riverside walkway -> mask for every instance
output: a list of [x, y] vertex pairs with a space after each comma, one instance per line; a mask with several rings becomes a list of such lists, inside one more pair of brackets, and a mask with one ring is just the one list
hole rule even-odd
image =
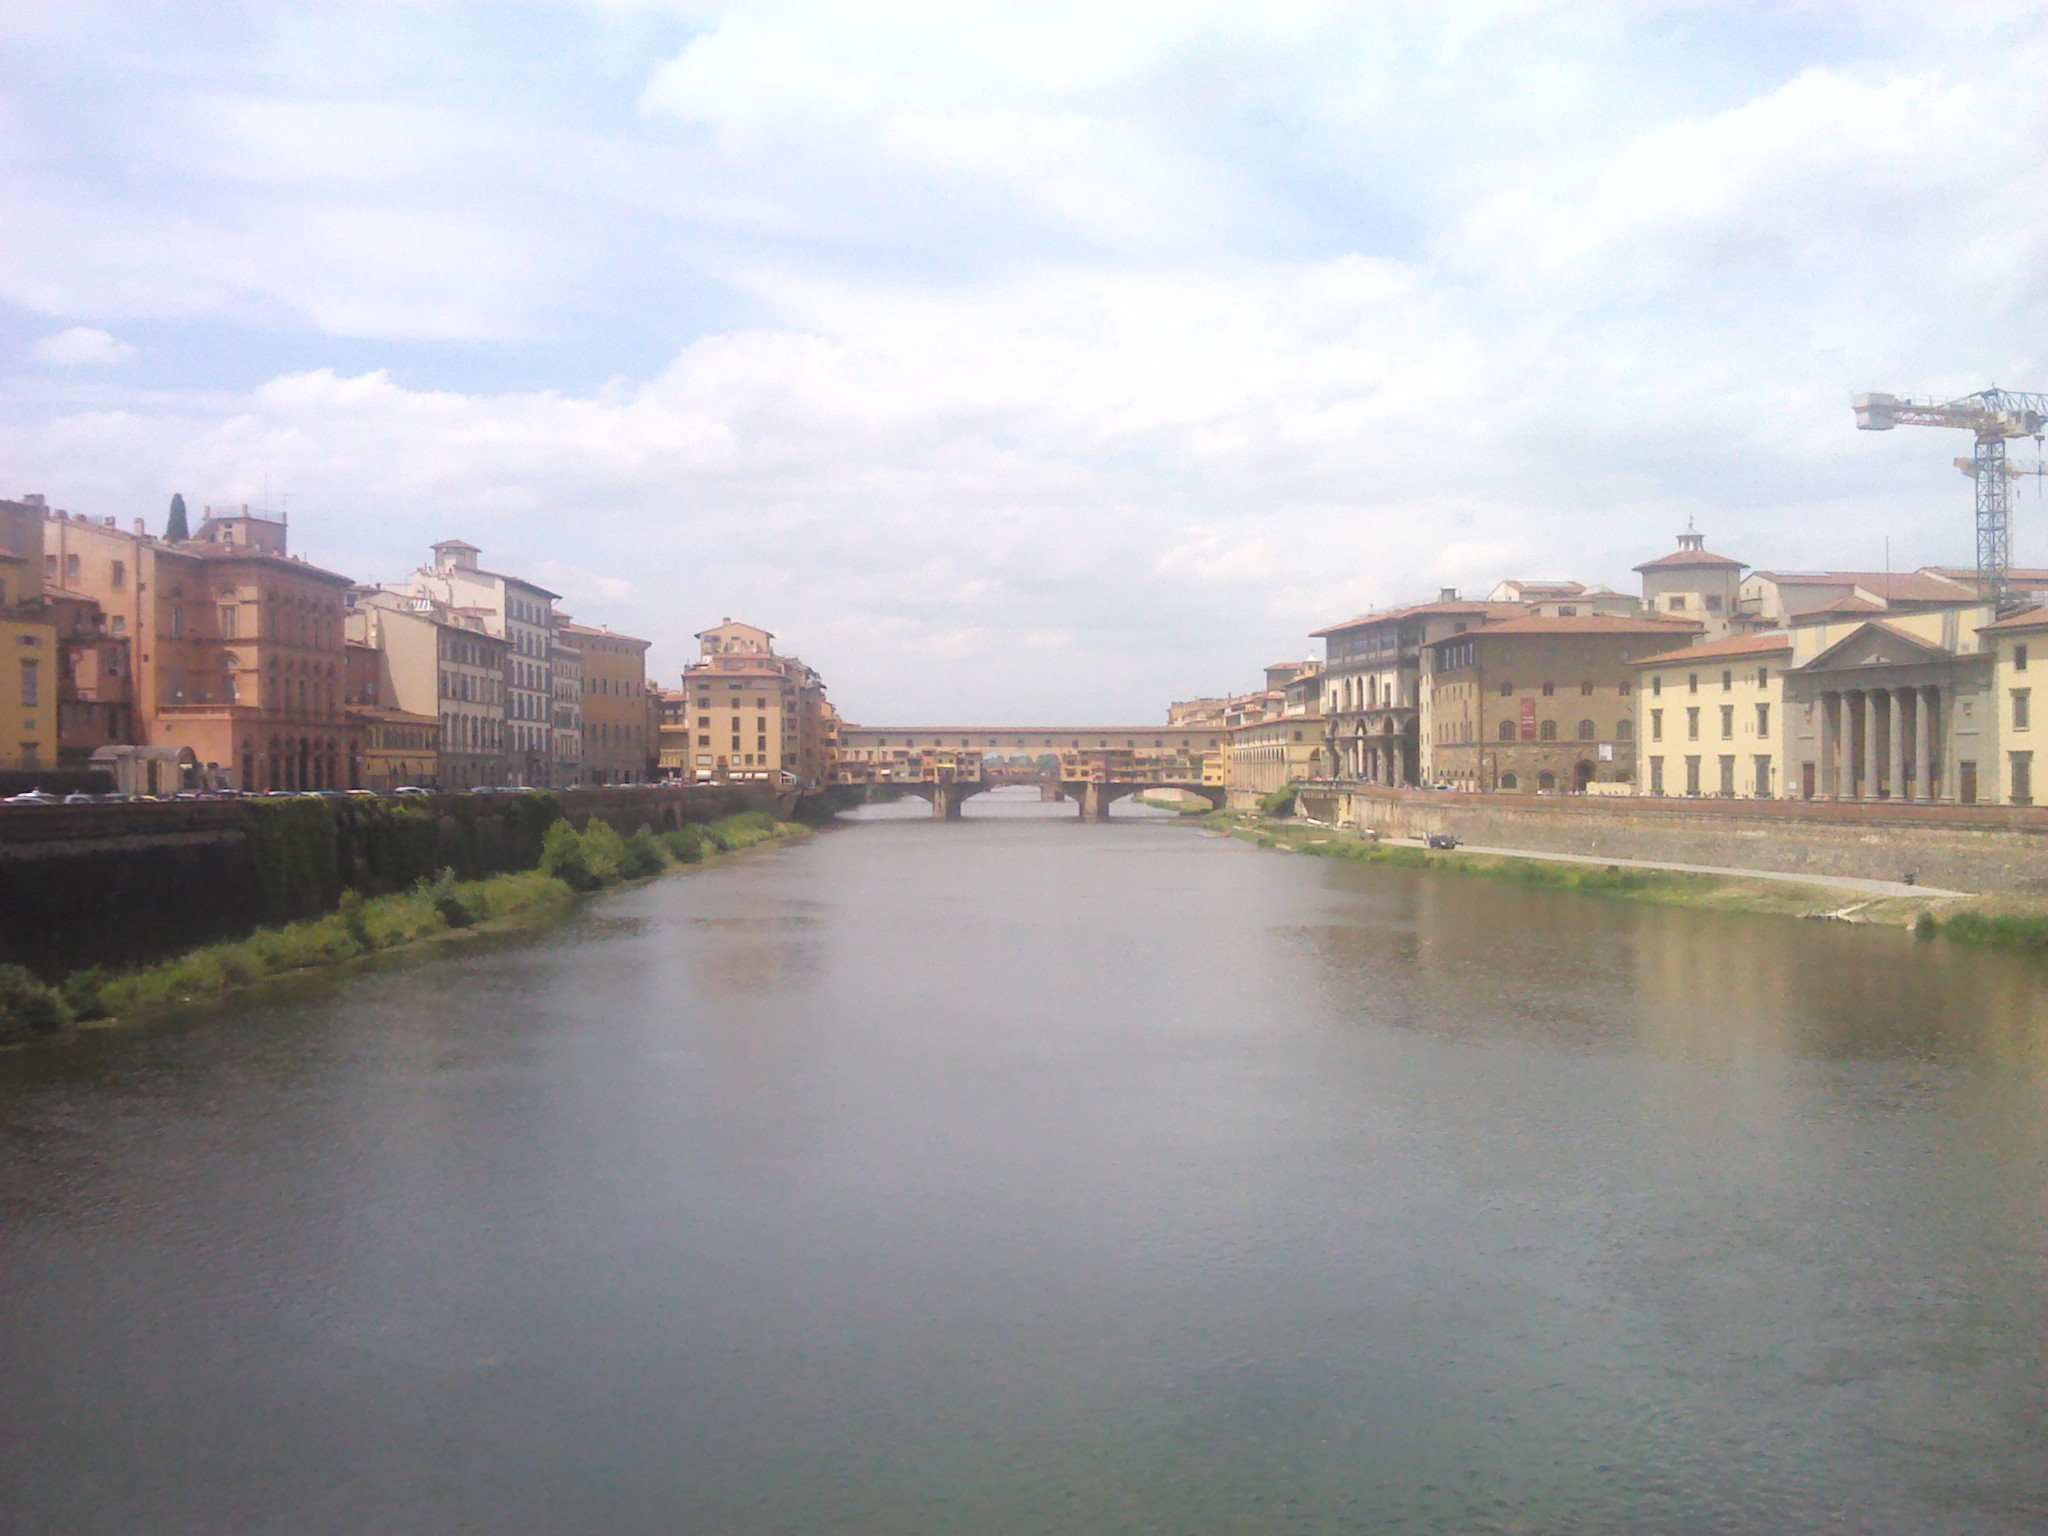
[[[1458, 850], [1475, 854], [1579, 864], [1677, 872], [1759, 880], [1832, 889], [1879, 897], [1914, 897], [1947, 900], [1966, 898], [1976, 893], [1902, 882], [1833, 875], [1634, 859], [1487, 846], [1459, 842]], [[1387, 846], [1425, 847], [1421, 839], [1387, 837], [1380, 840]]]

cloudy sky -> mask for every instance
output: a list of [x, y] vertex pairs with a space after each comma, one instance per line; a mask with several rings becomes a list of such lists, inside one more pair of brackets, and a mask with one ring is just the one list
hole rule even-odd
[[[299, 551], [363, 579], [397, 577], [446, 535], [564, 592], [575, 616], [652, 637], [664, 679], [682, 664], [692, 631], [729, 614], [773, 627], [857, 721], [1151, 720], [1170, 697], [1248, 687], [1263, 662], [1309, 653], [1308, 629], [1363, 609], [1519, 574], [1626, 583], [1694, 517], [1714, 548], [1760, 566], [1962, 563], [1974, 558], [1959, 433], [1855, 433], [1849, 394], [2048, 387], [2048, 8], [2040, 4], [1065, 3], [8, 5], [1, 9], [0, 492], [159, 525], [167, 499], [289, 506]], [[2048, 565], [2048, 503], [2021, 491], [2018, 553]]]

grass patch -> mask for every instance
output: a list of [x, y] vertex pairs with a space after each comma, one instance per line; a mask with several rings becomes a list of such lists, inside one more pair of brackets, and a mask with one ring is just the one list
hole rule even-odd
[[2048, 912], [1986, 907], [1965, 907], [1945, 915], [1927, 913], [1916, 930], [1931, 938], [1936, 936], [1975, 946], [2048, 956]]

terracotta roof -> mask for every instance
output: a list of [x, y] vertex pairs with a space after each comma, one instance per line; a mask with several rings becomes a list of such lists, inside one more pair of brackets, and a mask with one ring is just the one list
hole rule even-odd
[[1699, 634], [1705, 627], [1696, 621], [1643, 616], [1595, 615], [1571, 616], [1540, 616], [1525, 614], [1431, 643], [1436, 646], [1467, 640], [1502, 635], [1554, 634], [1559, 635], [1639, 635], [1675, 638], [1681, 634]]
[[1733, 636], [1670, 652], [1666, 652], [1632, 661], [1631, 665], [1644, 666], [1682, 661], [1726, 658], [1738, 656], [1789, 653], [1792, 648], [1791, 636], [1784, 631], [1767, 631], [1745, 636]]
[[652, 642], [644, 639], [598, 627], [560, 620], [556, 627], [561, 632], [618, 640], [630, 644], [645, 646], [651, 646]]
[[1974, 595], [1970, 587], [1946, 575], [1927, 571], [1899, 573], [1859, 571], [1826, 571], [1822, 572], [1756, 572], [1754, 578], [1768, 579], [1780, 586], [1851, 586], [1878, 594], [1888, 602], [1934, 602], [1966, 600]]
[[2048, 629], [2048, 606], [2030, 608], [1978, 628], [1978, 632], [2009, 632]]
[[1706, 550], [1687, 550], [1683, 549], [1633, 567], [1637, 572], [1692, 567], [1723, 567], [1746, 568], [1744, 563]]
[[1865, 599], [1852, 593], [1794, 616], [1793, 623], [1836, 616], [1862, 615], [1887, 611], [1884, 604]]
[[1483, 617], [1518, 615], [1527, 611], [1521, 603], [1471, 600], [1437, 600], [1382, 612], [1363, 614], [1311, 632], [1309, 637], [1317, 638], [1350, 629], [1396, 620], [1429, 615], [1477, 615]]

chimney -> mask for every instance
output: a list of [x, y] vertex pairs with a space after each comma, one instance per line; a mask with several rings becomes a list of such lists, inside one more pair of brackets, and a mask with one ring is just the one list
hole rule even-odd
[[1439, 601], [1446, 602], [1456, 601], [1458, 597], [1457, 588], [1449, 586], [1440, 587]]
[[48, 509], [44, 493], [27, 493], [21, 498], [24, 504], [41, 508]]
[[136, 518], [133, 524], [134, 533], [138, 536], [143, 536], [146, 532], [146, 525], [144, 519]]

